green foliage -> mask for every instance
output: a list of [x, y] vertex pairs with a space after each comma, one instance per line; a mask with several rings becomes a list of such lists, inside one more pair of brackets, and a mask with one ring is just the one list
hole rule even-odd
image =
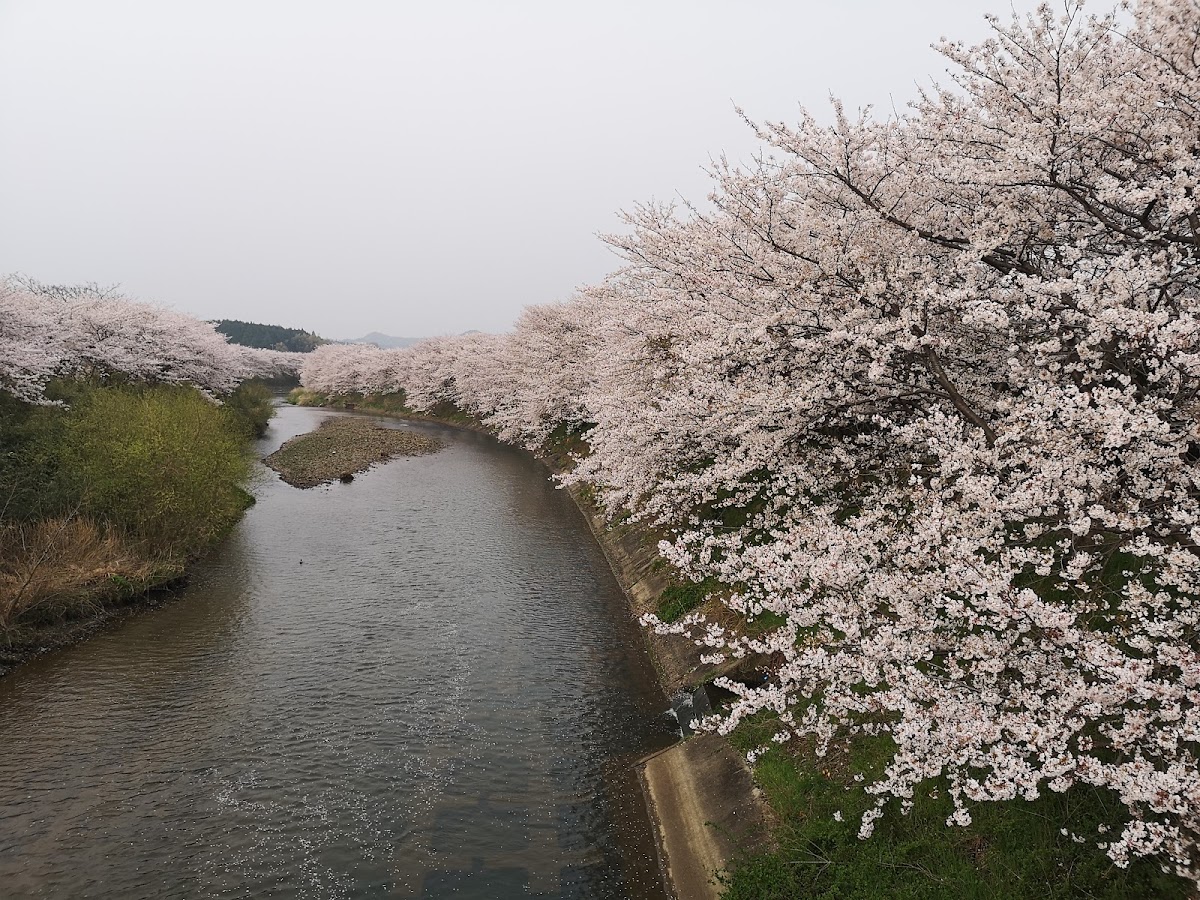
[[319, 392], [313, 391], [303, 387], [296, 387], [289, 392], [285, 399], [288, 404], [305, 407], [320, 407], [325, 405], [328, 400], [328, 396]]
[[106, 606], [122, 603], [178, 576], [189, 558], [226, 532], [254, 498], [239, 486], [250, 468], [245, 446], [254, 430], [263, 426], [271, 410], [270, 393], [261, 386], [246, 387], [219, 406], [191, 387], [137, 386], [106, 378], [107, 383], [61, 382], [51, 385], [47, 395], [62, 406], [34, 406], [0, 393], [0, 643], [11, 648], [52, 646], [62, 639], [55, 629], [66, 622], [99, 614]]
[[300, 387], [291, 391], [286, 398], [289, 404], [301, 406], [352, 410], [398, 416], [414, 416], [414, 411], [407, 406], [404, 391], [388, 393], [372, 394], [347, 393], [343, 394], [327, 394]]
[[225, 335], [231, 343], [258, 348], [297, 352], [309, 352], [328, 341], [312, 332], [274, 325], [267, 325], [236, 320], [220, 320], [215, 323], [217, 331]]
[[265, 384], [259, 381], [248, 381], [241, 385], [225, 399], [224, 404], [227, 411], [234, 417], [236, 424], [250, 436], [261, 437], [265, 434], [270, 420], [274, 413], [273, 394]]
[[137, 586], [127, 577], [118, 573], [110, 573], [109, 578], [110, 582], [117, 588], [123, 592], [132, 594], [135, 590]]
[[92, 388], [76, 398], [56, 429], [59, 443], [51, 447], [41, 444], [41, 453], [55, 472], [54, 484], [60, 505], [75, 504], [76, 511], [143, 542], [154, 550], [174, 555], [191, 553], [223, 534], [246, 508], [249, 495], [239, 486], [248, 473], [249, 462], [243, 450], [245, 425], [191, 387]]
[[595, 426], [589, 423], [575, 424], [560, 423], [543, 441], [538, 453], [542, 458], [551, 461], [558, 470], [568, 471], [573, 468], [576, 460], [590, 455], [591, 447], [587, 440], [587, 434]]
[[471, 428], [478, 428], [482, 427], [480, 420], [475, 416], [449, 401], [443, 401], [432, 406], [427, 412], [425, 417], [439, 421]]
[[675, 622], [702, 604], [709, 595], [720, 587], [720, 582], [712, 578], [707, 578], [699, 582], [688, 582], [671, 585], [664, 589], [659, 600], [657, 614], [663, 622]]
[[[777, 849], [736, 859], [724, 884], [723, 900], [801, 900], [805, 898], [894, 900], [1032, 900], [1182, 898], [1190, 896], [1186, 881], [1163, 873], [1153, 861], [1139, 859], [1127, 869], [1117, 869], [1097, 845], [1097, 825], [1121, 822], [1121, 806], [1111, 794], [1079, 787], [1062, 795], [1048, 792], [1038, 800], [980, 804], [972, 808], [973, 823], [965, 828], [945, 825], [953, 807], [943, 784], [929, 783], [915, 795], [913, 809], [907, 816], [891, 805], [869, 840], [857, 837], [861, 814], [875, 803], [853, 776], [863, 772], [868, 780], [882, 771], [893, 750], [887, 737], [859, 739], [854, 745], [820, 759], [810, 752], [772, 749], [757, 761], [755, 777], [780, 820]], [[775, 730], [770, 720], [761, 717], [740, 729], [734, 740], [743, 750], [768, 743]], [[1081, 844], [1059, 830], [1063, 828], [1085, 838]]]
[[398, 416], [410, 416], [413, 412], [406, 404], [406, 398], [403, 391], [393, 393], [364, 395], [355, 407], [352, 403], [348, 408], [356, 408], [361, 411], [373, 412]]
[[35, 406], [20, 401], [0, 391], [0, 521], [29, 521], [56, 513], [64, 502], [58, 488], [52, 451], [61, 441], [61, 430], [66, 416], [60, 408]]

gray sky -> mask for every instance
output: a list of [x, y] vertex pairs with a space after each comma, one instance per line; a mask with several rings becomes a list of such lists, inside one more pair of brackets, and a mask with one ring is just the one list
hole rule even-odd
[[404, 336], [506, 329], [523, 306], [567, 298], [576, 286], [597, 280], [618, 262], [595, 234], [618, 229], [617, 211], [642, 200], [707, 194], [706, 163], [721, 151], [746, 160], [755, 142], [732, 108], [736, 101], [755, 119], [793, 119], [799, 103], [826, 117], [830, 92], [854, 106], [902, 107], [931, 76], [944, 80], [945, 61], [928, 46], [941, 35], [972, 41], [985, 35], [984, 11], [1009, 14], [1008, 0], [793, 0], [789, 2], [497, 2], [238, 0], [0, 0], [0, 273], [21, 272], [43, 281], [119, 283], [128, 293], [209, 318], [230, 317], [309, 328], [329, 337], [351, 337], [373, 330]]

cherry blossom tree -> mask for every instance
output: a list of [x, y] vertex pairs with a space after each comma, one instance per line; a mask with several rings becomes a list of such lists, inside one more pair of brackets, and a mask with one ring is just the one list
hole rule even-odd
[[182, 313], [134, 301], [94, 285], [70, 286], [43, 285], [28, 279], [10, 277], [0, 281], [0, 388], [28, 402], [45, 402], [45, 387], [53, 377], [106, 377], [118, 373], [133, 380], [161, 383], [190, 383], [213, 395], [226, 393], [248, 378], [286, 374], [297, 371], [300, 355], [231, 345], [211, 324]]
[[[643, 211], [625, 247], [643, 304], [667, 307], [642, 354], [644, 417], [698, 416], [698, 427], [667, 428], [677, 441], [670, 455], [650, 449], [650, 470], [614, 447], [592, 455], [580, 474], [616, 484], [620, 498], [669, 522], [672, 509], [689, 510], [690, 524], [664, 552], [687, 572], [716, 575], [736, 589], [728, 604], [751, 617], [770, 610], [788, 623], [762, 639], [738, 638], [697, 620], [675, 626], [727, 653], [768, 652], [781, 660], [772, 684], [744, 695], [722, 729], [765, 707], [780, 714], [780, 737], [811, 732], [824, 743], [850, 731], [887, 731], [898, 746], [862, 828], [867, 835], [888, 798], [910, 799], [917, 783], [944, 774], [956, 803], [955, 822], [969, 821], [968, 802], [1026, 796], [1086, 783], [1116, 791], [1134, 818], [1106, 847], [1118, 863], [1135, 854], [1160, 854], [1195, 876], [1197, 820], [1196, 480], [1190, 449], [1196, 440], [1198, 94], [1196, 5], [1143, 3], [1129, 37], [1115, 35], [1112, 20], [1084, 20], [1076, 6], [1003, 27], [983, 46], [943, 48], [963, 69], [959, 89], [926, 96], [910, 117], [885, 124], [838, 114], [833, 127], [771, 125], [758, 131], [775, 152], [750, 173], [719, 171], [718, 213], [674, 225], [662, 211]], [[687, 333], [670, 307], [725, 310], [742, 305], [759, 354], [712, 355], [710, 334]], [[744, 527], [729, 532], [704, 516], [711, 505], [755, 510]], [[600, 410], [593, 447], [648, 423], [609, 422]], [[720, 367], [729, 403], [696, 388], [696, 364], [704, 375]], [[711, 428], [710, 403], [724, 423]]]
[[1133, 856], [1156, 856], [1181, 873], [1200, 880], [1200, 655], [1198, 649], [1200, 489], [1197, 391], [1200, 387], [1200, 3], [1144, 0], [1124, 33], [1113, 16], [1087, 17], [1077, 2], [1002, 24], [979, 46], [944, 43], [956, 83], [926, 92], [905, 116], [883, 121], [834, 106], [832, 123], [752, 124], [766, 149], [751, 167], [717, 163], [709, 209], [647, 205], [628, 215], [629, 232], [609, 238], [626, 265], [567, 304], [526, 311], [510, 335], [442, 338], [400, 351], [326, 350], [331, 366], [310, 374], [328, 390], [401, 389], [418, 409], [449, 401], [481, 417], [507, 439], [534, 446], [558, 425], [586, 429], [591, 452], [566, 479], [593, 482], [607, 506], [666, 527], [663, 555], [689, 577], [723, 582], [723, 601], [747, 626], [734, 629], [694, 615], [657, 628], [691, 635], [715, 661], [754, 654], [771, 660], [769, 681], [754, 689], [729, 681], [739, 700], [708, 725], [726, 732], [760, 710], [778, 717], [778, 742], [810, 734], [819, 750], [857, 734], [888, 734], [896, 748], [860, 828], [867, 837], [890, 799], [906, 808], [921, 782], [945, 778], [955, 805], [950, 824], [970, 822], [970, 805], [1089, 785], [1119, 796], [1128, 819], [1094, 838], [1122, 866]]
[[37, 402], [42, 399], [45, 386], [59, 372], [63, 364], [56, 337], [57, 319], [52, 308], [28, 295], [10, 281], [0, 281], [0, 388], [24, 401]]

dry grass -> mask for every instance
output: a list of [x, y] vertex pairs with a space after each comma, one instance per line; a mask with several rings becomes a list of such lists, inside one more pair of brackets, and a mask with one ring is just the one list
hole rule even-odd
[[46, 520], [33, 524], [11, 524], [0, 526], [0, 631], [8, 632], [19, 623], [51, 621], [95, 612], [108, 600], [142, 589], [149, 584], [162, 567], [119, 536], [83, 518], [67, 517]]

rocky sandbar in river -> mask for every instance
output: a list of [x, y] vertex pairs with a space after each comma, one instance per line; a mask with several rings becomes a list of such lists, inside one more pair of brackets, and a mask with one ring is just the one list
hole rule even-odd
[[314, 431], [289, 440], [276, 451], [265, 458], [264, 462], [279, 473], [286, 482], [296, 487], [307, 488], [362, 472], [374, 464], [402, 455], [422, 455], [438, 451], [443, 445], [435, 439], [419, 433], [383, 427], [367, 418], [328, 418]]

